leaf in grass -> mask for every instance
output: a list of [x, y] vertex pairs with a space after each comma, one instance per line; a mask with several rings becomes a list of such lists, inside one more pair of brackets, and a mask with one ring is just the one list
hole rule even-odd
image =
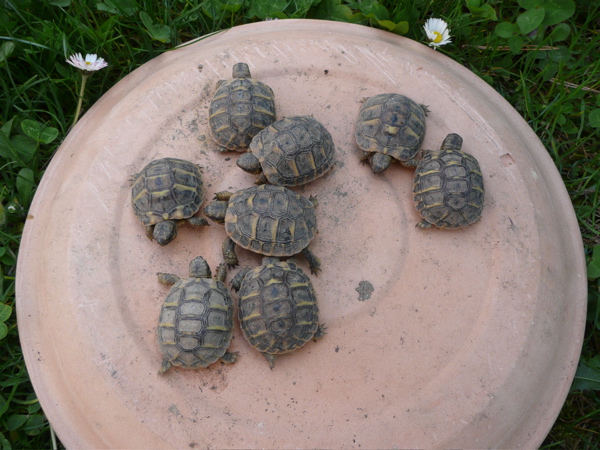
[[501, 22], [496, 26], [494, 31], [497, 36], [504, 38], [509, 38], [513, 36], [520, 29], [515, 24], [508, 22]]
[[368, 18], [374, 19], [380, 21], [385, 21], [389, 20], [389, 14], [387, 9], [382, 5], [378, 2], [374, 0], [368, 0], [359, 2], [359, 7], [361, 12]]
[[141, 11], [139, 15], [141, 20], [146, 28], [152, 39], [165, 43], [169, 43], [171, 40], [171, 30], [167, 25], [154, 24], [152, 19], [145, 11]]
[[242, 0], [228, 0], [222, 6], [223, 10], [228, 11], [234, 13], [238, 12], [243, 5], [244, 5], [244, 1]]
[[594, 108], [590, 113], [588, 117], [589, 122], [592, 127], [596, 128], [600, 128], [600, 108]]
[[496, 12], [492, 6], [486, 3], [482, 5], [480, 0], [467, 0], [466, 4], [470, 11], [474, 17], [481, 17], [485, 19], [497, 21], [498, 19]]
[[97, 11], [103, 11], [108, 12], [115, 15], [120, 14], [127, 16], [131, 16], [137, 12], [139, 8], [135, 1], [136, 0], [105, 0], [102, 4], [102, 2], [96, 4]]
[[32, 159], [36, 152], [37, 146], [34, 140], [27, 136], [20, 135], [16, 135], [11, 138], [11, 142], [14, 149], [15, 148], [18, 154], [24, 162], [28, 162]]
[[518, 16], [516, 21], [522, 34], [527, 34], [537, 29], [541, 24], [544, 18], [545, 14], [545, 10], [542, 8], [535, 8], [522, 13]]
[[5, 322], [11, 316], [12, 312], [12, 307], [9, 305], [2, 303], [0, 303], [0, 322]]
[[389, 31], [399, 35], [405, 35], [409, 29], [409, 25], [407, 21], [402, 21], [397, 24], [391, 21], [387, 20], [382, 20], [377, 22], [381, 27]]
[[21, 205], [29, 205], [32, 199], [33, 195], [33, 191], [36, 185], [35, 180], [34, 174], [32, 170], [28, 168], [24, 168], [19, 171], [16, 180], [16, 186], [18, 194], [18, 198]]
[[[9, 402], [7, 402], [5, 398], [0, 393], [0, 417], [8, 410]], [[1, 432], [0, 434], [1, 436]]]
[[263, 20], [267, 18], [273, 18], [279, 12], [283, 11], [288, 3], [286, 0], [273, 0], [268, 2], [263, 0], [264, 1], [253, 0], [247, 13], [248, 18], [258, 17], [259, 19]]
[[21, 122], [21, 127], [24, 133], [31, 138], [38, 142], [48, 144], [54, 141], [59, 134], [59, 130], [53, 127], [46, 126], [34, 120], [26, 119]]
[[559, 24], [553, 29], [548, 38], [553, 42], [565, 41], [570, 34], [571, 30], [569, 25], [565, 23]]
[[523, 8], [527, 10], [540, 7], [544, 4], [545, 0], [518, 0], [518, 4]]
[[38, 412], [41, 408], [39, 401], [35, 401], [37, 402], [27, 405], [27, 411], [29, 414], [33, 414]]
[[520, 54], [522, 51], [523, 42], [524, 40], [522, 36], [514, 36], [508, 40], [508, 45], [510, 49], [513, 54]]
[[542, 25], [549, 26], [558, 24], [570, 18], [575, 12], [576, 6], [574, 0], [545, 0], [543, 5], [545, 12], [545, 16]]
[[37, 143], [27, 136], [17, 135], [9, 139], [8, 134], [3, 131], [5, 130], [0, 130], [0, 156], [7, 160], [16, 162], [22, 166], [26, 166], [28, 161], [30, 161], [37, 149]]
[[12, 448], [10, 441], [7, 441], [9, 440], [5, 438], [4, 434], [0, 432], [0, 447], [1, 445], [2, 449], [11, 450]]
[[45, 424], [45, 418], [43, 414], [33, 414], [29, 416], [24, 428], [25, 433], [30, 436], [34, 436], [40, 434]]
[[327, 20], [331, 20], [349, 22], [353, 14], [351, 9], [347, 5], [343, 5], [341, 0], [321, 0], [311, 16], [311, 18]]
[[587, 270], [588, 278], [592, 280], [600, 278], [600, 243], [593, 248], [592, 256], [587, 266]]
[[[8, 332], [8, 328], [6, 324], [2, 322], [1, 324], [0, 322], [0, 340], [4, 339], [7, 336]], [[1, 403], [0, 405], [1, 406]], [[0, 409], [1, 411], [1, 408]]]
[[15, 48], [15, 44], [14, 43], [10, 41], [5, 41], [0, 47], [0, 64], [1, 64], [11, 55]]
[[570, 390], [571, 392], [576, 391], [600, 390], [600, 355], [585, 361], [580, 362], [579, 366], [576, 372], [574, 380]]
[[8, 431], [14, 431], [16, 430], [26, 423], [28, 416], [26, 415], [14, 414], [8, 418], [6, 422], [6, 426]]

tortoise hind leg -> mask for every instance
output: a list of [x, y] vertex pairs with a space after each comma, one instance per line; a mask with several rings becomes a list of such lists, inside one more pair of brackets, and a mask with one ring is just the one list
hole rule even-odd
[[232, 364], [236, 362], [238, 357], [238, 352], [226, 352], [220, 359], [222, 363], [227, 364]]
[[326, 332], [327, 326], [324, 324], [319, 324], [317, 330], [314, 335], [313, 338], [313, 339], [315, 342], [323, 337], [323, 336], [328, 333]]
[[266, 353], [262, 353], [265, 357], [269, 363], [270, 365], [271, 371], [274, 367], [275, 361], [278, 355]]
[[310, 269], [311, 273], [318, 276], [318, 274], [321, 270], [321, 263], [319, 258], [310, 250], [308, 246], [302, 250], [302, 252], [309, 264]]
[[165, 358], [164, 358], [160, 369], [158, 373], [160, 375], [162, 375], [166, 373], [172, 366], [171, 362]]
[[431, 228], [433, 224], [424, 219], [422, 221], [417, 223], [416, 226], [417, 228], [424, 229]]

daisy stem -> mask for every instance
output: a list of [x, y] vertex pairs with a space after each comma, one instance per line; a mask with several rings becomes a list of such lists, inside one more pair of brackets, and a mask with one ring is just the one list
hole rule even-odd
[[75, 114], [75, 117], [71, 128], [73, 128], [77, 122], [80, 114], [82, 105], [83, 97], [87, 80], [89, 76], [89, 75], [82, 74], [82, 81], [80, 89], [77, 107]]

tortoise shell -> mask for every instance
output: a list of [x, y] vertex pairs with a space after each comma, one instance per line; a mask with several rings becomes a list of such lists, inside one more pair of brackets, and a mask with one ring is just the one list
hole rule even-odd
[[335, 147], [331, 135], [325, 127], [314, 118], [307, 116], [294, 116], [285, 118], [275, 122], [258, 133], [250, 144], [250, 150], [260, 163], [262, 171], [268, 182], [275, 185], [286, 186], [300, 185], [315, 180], [331, 169], [335, 161]]
[[[355, 137], [359, 148], [365, 152], [365, 158], [374, 158], [373, 153], [383, 154], [398, 161], [408, 167], [415, 167], [418, 162], [414, 159], [424, 138], [426, 128], [425, 121], [427, 109], [424, 105], [420, 105], [409, 98], [399, 94], [389, 93], [376, 95], [366, 99], [360, 109], [355, 130]], [[376, 172], [386, 169], [389, 161], [386, 166]]]
[[217, 83], [217, 89], [209, 107], [209, 126], [212, 137], [218, 145], [226, 149], [240, 151], [245, 151], [253, 138], [257, 133], [275, 121], [275, 111], [274, 94], [271, 88], [251, 77], [248, 65], [244, 63], [236, 63], [233, 68], [233, 80], [222, 80]]
[[244, 189], [235, 193], [230, 197], [225, 217], [225, 229], [227, 233], [234, 242], [242, 247], [263, 255], [276, 256], [290, 256], [298, 253], [307, 247], [317, 231], [317, 222], [315, 213], [314, 204], [310, 199], [298, 194], [283, 186], [261, 185]]
[[266, 257], [261, 266], [246, 272], [239, 272], [243, 279], [240, 284], [238, 276], [232, 284], [234, 289], [239, 289], [238, 316], [242, 332], [247, 341], [267, 358], [272, 368], [277, 355], [291, 352], [303, 346], [312, 339], [317, 339], [325, 334], [325, 327], [319, 324], [319, 311], [316, 294], [310, 279], [293, 261], [282, 262]]
[[417, 210], [424, 219], [417, 225], [422, 228], [427, 228], [433, 225], [439, 228], [452, 229], [466, 227], [480, 219], [484, 201], [484, 189], [482, 173], [478, 162], [475, 157], [461, 150], [462, 138], [456, 134], [449, 134], [444, 141], [439, 152], [425, 151], [422, 159], [417, 166], [414, 177], [414, 202]]
[[192, 216], [199, 210], [204, 198], [204, 187], [200, 168], [191, 162], [175, 158], [162, 158], [151, 162], [147, 165], [134, 177], [132, 189], [132, 204], [135, 214], [144, 225], [151, 226], [164, 220], [172, 220], [185, 219]]
[[233, 334], [233, 301], [227, 288], [223, 282], [225, 277], [224, 266], [219, 268], [217, 277], [212, 280], [210, 270], [203, 258], [199, 257], [190, 262], [190, 278], [180, 279], [175, 275], [159, 273], [159, 281], [164, 284], [173, 284], [162, 306], [157, 334], [159, 347], [164, 359], [160, 373], [165, 373], [172, 365], [190, 369], [205, 367], [221, 359], [228, 364], [236, 360], [236, 353], [227, 353]]

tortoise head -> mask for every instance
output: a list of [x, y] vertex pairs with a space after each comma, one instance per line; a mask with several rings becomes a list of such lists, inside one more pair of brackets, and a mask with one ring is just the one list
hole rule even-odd
[[159, 245], [164, 246], [171, 242], [177, 235], [177, 223], [172, 220], [164, 220], [157, 223], [154, 227], [153, 233], [153, 237]]
[[245, 63], [240, 62], [240, 63], [235, 64], [233, 67], [232, 74], [233, 78], [251, 78], [250, 69], [249, 71], [249, 66]]
[[211, 270], [207, 262], [202, 256], [198, 256], [191, 261], [189, 267], [189, 276], [192, 278], [211, 278], [212, 276]]
[[215, 200], [210, 203], [204, 208], [204, 214], [212, 220], [217, 223], [223, 224], [225, 222], [225, 218], [228, 205], [228, 201]]
[[461, 136], [455, 133], [451, 133], [446, 136], [441, 146], [441, 150], [449, 150], [460, 151], [462, 146], [463, 140]]
[[377, 152], [373, 152], [370, 160], [370, 164], [373, 172], [377, 174], [382, 172], [387, 169], [390, 165], [392, 161], [392, 157], [388, 155], [381, 153]]
[[262, 168], [260, 162], [256, 156], [251, 152], [246, 152], [241, 155], [237, 160], [236, 165], [241, 169], [248, 173], [257, 175], [262, 172]]

